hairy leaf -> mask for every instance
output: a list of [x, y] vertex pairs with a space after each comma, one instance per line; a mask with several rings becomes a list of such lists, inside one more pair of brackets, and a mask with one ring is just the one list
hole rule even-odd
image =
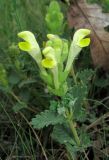
[[53, 139], [54, 139], [61, 144], [64, 144], [69, 143], [73, 145], [75, 144], [75, 140], [74, 142], [72, 135], [71, 137], [71, 134], [68, 129], [67, 127], [60, 125], [56, 125], [53, 130], [52, 135], [51, 135]]
[[72, 97], [77, 100], [76, 101], [73, 105], [72, 103], [72, 106], [73, 110], [74, 118], [79, 121], [84, 121], [86, 117], [85, 107], [84, 109], [83, 107], [84, 103], [87, 96], [87, 86], [85, 85], [76, 85], [74, 86], [73, 87], [71, 93]]
[[88, 86], [84, 85], [78, 84], [80, 85], [75, 85], [72, 87], [72, 91], [71, 92], [73, 97], [78, 99], [83, 100], [87, 95], [87, 87]]
[[72, 159], [76, 159], [77, 154], [76, 153], [78, 150], [75, 149], [73, 145], [72, 147], [72, 145], [67, 143], [66, 146], [68, 152], [69, 152]]
[[89, 133], [86, 133], [82, 128], [80, 131], [80, 138], [82, 146], [82, 148], [86, 148], [91, 146], [91, 142], [90, 137], [88, 134]]
[[55, 112], [48, 110], [44, 110], [46, 111], [42, 112], [38, 115], [36, 115], [36, 117], [32, 119], [31, 124], [32, 124], [34, 128], [40, 129], [46, 126], [47, 127], [49, 125], [54, 125], [60, 123], [58, 124], [62, 124], [64, 121], [64, 117], [59, 115]]
[[81, 79], [79, 80], [83, 82], [82, 83], [86, 84], [86, 86], [91, 79], [94, 73], [95, 72], [91, 69], [85, 69], [85, 70], [78, 72], [77, 77], [77, 78]]

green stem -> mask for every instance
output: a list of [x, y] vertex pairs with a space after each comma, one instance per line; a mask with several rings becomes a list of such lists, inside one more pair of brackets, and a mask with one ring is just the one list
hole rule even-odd
[[76, 142], [79, 147], [80, 145], [80, 140], [78, 136], [77, 132], [74, 125], [73, 121], [70, 120], [69, 122], [70, 128], [74, 136]]

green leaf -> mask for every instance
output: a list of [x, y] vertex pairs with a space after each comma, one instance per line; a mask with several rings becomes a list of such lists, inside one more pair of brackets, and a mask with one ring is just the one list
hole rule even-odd
[[56, 125], [53, 129], [52, 135], [51, 135], [53, 139], [54, 139], [61, 144], [64, 144], [69, 143], [73, 145], [75, 144], [75, 141], [73, 139], [73, 137], [72, 137], [70, 132], [68, 128], [64, 126], [60, 125]]
[[102, 88], [109, 86], [109, 77], [103, 78], [102, 76], [101, 78], [97, 77], [96, 78], [94, 82], [95, 86]]
[[16, 103], [13, 107], [14, 112], [17, 112], [21, 110], [22, 109], [27, 108], [27, 104], [23, 102], [19, 103]]
[[55, 101], [54, 100], [50, 101], [50, 107], [49, 107], [51, 111], [55, 112], [57, 110], [58, 102], [59, 101]]
[[28, 79], [21, 81], [21, 83], [19, 84], [19, 88], [21, 88], [25, 85], [32, 84], [38, 82], [34, 79]]
[[80, 131], [80, 139], [82, 146], [82, 148], [86, 148], [91, 146], [92, 145], [91, 142], [89, 134], [87, 133], [82, 129]]
[[64, 115], [66, 110], [65, 107], [58, 107], [57, 110], [59, 115]]
[[48, 110], [44, 110], [46, 111], [42, 112], [38, 115], [36, 115], [36, 117], [32, 119], [31, 124], [32, 124], [34, 128], [40, 129], [46, 126], [47, 127], [49, 125], [61, 124], [65, 121], [64, 117], [59, 115], [55, 112]]
[[77, 154], [81, 152], [82, 154], [83, 150], [83, 147], [82, 146], [72, 145], [68, 143], [67, 142], [66, 147], [67, 149], [73, 159], [76, 159], [77, 158]]
[[20, 80], [20, 78], [18, 74], [16, 72], [12, 71], [9, 76], [9, 83], [13, 85], [17, 84]]
[[87, 86], [85, 85], [77, 84], [79, 85], [75, 85], [73, 86], [70, 94], [72, 94], [72, 97], [75, 98], [80, 99], [78, 100], [83, 100], [87, 95]]
[[84, 121], [86, 117], [86, 113], [85, 108], [83, 108], [85, 100], [87, 96], [87, 86], [85, 85], [77, 84], [79, 85], [74, 85], [71, 89], [70, 93], [67, 94], [65, 98], [66, 99], [68, 99], [68, 103], [67, 101], [68, 105], [67, 106], [72, 109], [74, 119], [80, 121], [84, 122], [82, 121]]
[[76, 159], [76, 151], [78, 150], [75, 150], [74, 146], [70, 145], [72, 144], [67, 143], [66, 146], [67, 151], [69, 152], [72, 159]]
[[94, 71], [91, 69], [85, 69], [85, 70], [78, 72], [77, 77], [77, 78], [81, 79], [79, 80], [83, 82], [82, 83], [86, 84], [86, 86], [91, 79], [94, 74]]
[[85, 108], [81, 107], [81, 109], [79, 111], [75, 110], [75, 118], [77, 121], [84, 122], [86, 120], [87, 116], [87, 112], [86, 112]]

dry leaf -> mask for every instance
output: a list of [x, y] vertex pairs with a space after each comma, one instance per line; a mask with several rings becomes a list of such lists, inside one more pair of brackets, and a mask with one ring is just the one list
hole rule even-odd
[[91, 50], [91, 54], [94, 64], [97, 66], [103, 67], [105, 69], [109, 69], [109, 32], [105, 31], [104, 27], [108, 26], [109, 24], [109, 13], [102, 13], [102, 10], [100, 6], [96, 4], [88, 4], [87, 5], [86, 0], [73, 0], [73, 4], [70, 9], [68, 15], [68, 19], [69, 25], [71, 28], [74, 27], [77, 29], [82, 28], [87, 28], [91, 29], [92, 32], [91, 37], [91, 47], [90, 45]]

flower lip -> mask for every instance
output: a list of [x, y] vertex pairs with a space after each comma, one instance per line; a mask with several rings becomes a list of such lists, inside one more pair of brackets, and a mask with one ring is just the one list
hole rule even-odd
[[57, 64], [57, 62], [55, 58], [54, 49], [51, 47], [47, 47], [43, 50], [42, 54], [43, 53], [45, 57], [42, 61], [41, 63], [43, 67], [48, 68], [54, 68]]
[[26, 51], [37, 50], [38, 53], [40, 53], [40, 49], [38, 44], [33, 33], [29, 31], [23, 31], [19, 33], [18, 32], [18, 37], [22, 38], [24, 41], [25, 42], [19, 42], [19, 44], [18, 45], [21, 50]]
[[35, 40], [35, 37], [32, 32], [28, 31], [23, 31], [19, 33], [18, 32], [18, 37], [19, 37], [28, 42], [31, 42], [31, 40]]
[[57, 64], [55, 60], [56, 59], [49, 58], [51, 57], [45, 57], [47, 58], [43, 59], [41, 63], [43, 67], [48, 68], [50, 69], [55, 67]]
[[80, 40], [78, 44], [76, 44], [82, 48], [83, 47], [89, 46], [90, 42], [90, 38], [85, 38], [81, 40]]
[[47, 34], [47, 38], [50, 40], [57, 38], [58, 38], [58, 36], [53, 34]]
[[46, 46], [42, 52], [44, 56], [45, 54], [45, 56], [49, 53], [54, 54], [54, 49], [52, 47], [48, 46], [47, 47]]
[[31, 47], [30, 43], [26, 42], [19, 42], [18, 45], [21, 50], [26, 51], [31, 51]]
[[90, 43], [90, 38], [84, 38], [87, 37], [89, 34], [90, 36], [91, 30], [87, 29], [80, 29], [75, 32], [73, 40], [75, 44], [79, 46], [80, 47], [85, 47], [89, 45]]

